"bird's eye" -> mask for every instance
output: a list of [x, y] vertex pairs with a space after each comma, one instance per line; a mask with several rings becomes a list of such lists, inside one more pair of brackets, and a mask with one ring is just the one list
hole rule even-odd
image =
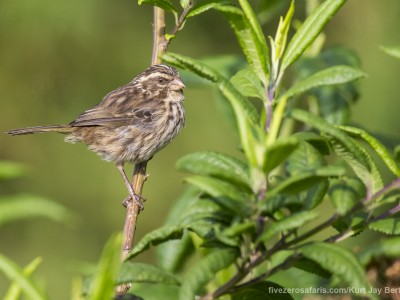
[[163, 84], [166, 82], [166, 79], [162, 77], [158, 77], [157, 79], [158, 83]]

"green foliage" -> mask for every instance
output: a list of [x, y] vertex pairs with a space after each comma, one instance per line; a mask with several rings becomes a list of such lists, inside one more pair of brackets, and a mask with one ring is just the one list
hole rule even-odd
[[232, 300], [263, 300], [289, 300], [294, 299], [287, 293], [279, 292], [285, 289], [281, 286], [272, 282], [264, 281], [247, 286], [239, 289], [238, 292], [233, 295]]
[[387, 54], [396, 58], [400, 59], [400, 47], [381, 47], [382, 52], [383, 51]]
[[400, 255], [400, 237], [392, 237], [394, 238], [380, 240], [374, 243], [369, 247], [365, 248], [358, 256], [363, 265], [367, 265], [373, 258], [385, 257], [394, 258], [398, 258]]
[[155, 266], [143, 263], [139, 263], [125, 262], [122, 266], [118, 277], [116, 281], [118, 284], [125, 283], [135, 282], [136, 283], [160, 283], [165, 284], [180, 285], [180, 281], [171, 274]]
[[[269, 73], [268, 69], [267, 56], [268, 58], [267, 46], [264, 38], [261, 38], [258, 26], [253, 27], [255, 22], [253, 13], [248, 5], [246, 5], [246, 12], [244, 12], [238, 8], [231, 6], [219, 6], [215, 8], [222, 13], [229, 21], [231, 26], [232, 27], [240, 45], [242, 48], [249, 64], [260, 78], [263, 83], [267, 83], [267, 77]], [[245, 0], [241, 2], [245, 5]], [[250, 20], [245, 17], [250, 16]]]
[[376, 231], [381, 232], [388, 235], [399, 235], [400, 233], [400, 222], [398, 219], [394, 218], [390, 218], [386, 219], [371, 223], [368, 227], [368, 228], [373, 230]]
[[[74, 221], [75, 217], [68, 209], [54, 202], [39, 196], [21, 194], [17, 195], [4, 195], [0, 196], [0, 227], [10, 223], [35, 217], [43, 217], [55, 221], [66, 223]], [[11, 282], [11, 284], [3, 299], [8, 300], [19, 299], [22, 294], [30, 299], [45, 300], [47, 298], [44, 293], [30, 277], [36, 271], [42, 260], [40, 257], [36, 258], [22, 270], [15, 262], [0, 253], [0, 272], [4, 274]], [[25, 174], [26, 168], [19, 164], [6, 161], [0, 161], [0, 180], [10, 180], [20, 177]]]
[[[328, 80], [327, 85], [316, 86], [306, 91], [301, 97], [301, 101], [305, 100], [312, 110], [316, 112], [327, 121], [332, 124], [341, 125], [348, 124], [351, 120], [352, 106], [358, 98], [359, 94], [358, 81], [350, 81], [341, 84], [329, 85], [329, 79], [325, 77], [324, 81]], [[296, 62], [293, 66], [295, 72], [296, 84], [293, 86], [297, 86], [299, 82], [310, 82], [308, 78], [327, 72], [326, 70], [334, 70], [338, 67], [345, 67], [350, 71], [342, 74], [344, 78], [348, 76], [362, 77], [366, 76], [360, 70], [361, 66], [361, 62], [356, 54], [348, 49], [343, 47], [330, 47], [315, 55], [303, 57]], [[341, 78], [335, 74], [331, 74], [331, 79], [334, 83], [335, 80], [340, 80]]]
[[298, 82], [285, 93], [285, 97], [292, 97], [299, 94], [316, 87], [320, 86], [335, 85], [344, 83], [364, 77], [365, 73], [361, 72], [361, 71], [348, 66], [335, 66], [321, 71], [314, 74], [302, 81]]
[[25, 169], [27, 169], [22, 165], [14, 162], [6, 161], [0, 161], [0, 180], [7, 180], [20, 177], [21, 176], [25, 173]]
[[[13, 283], [4, 297], [3, 300], [8, 300], [19, 299], [21, 294], [24, 290], [22, 286], [24, 286], [24, 283], [21, 285], [15, 281], [19, 281], [22, 279], [18, 279], [13, 282]], [[32, 275], [32, 274], [38, 267], [42, 261], [43, 260], [39, 257], [37, 258], [36, 258], [23, 269], [22, 271], [22, 275], [28, 277]], [[21, 274], [18, 274], [18, 276], [21, 276]]]
[[36, 300], [43, 300], [47, 299], [41, 290], [37, 286], [29, 277], [30, 273], [33, 271], [32, 268], [36, 268], [38, 262], [36, 261], [30, 266], [26, 269], [22, 270], [12, 261], [0, 253], [0, 271], [5, 274], [8, 279], [13, 282], [13, 284], [8, 293], [7, 297], [14, 295], [18, 298], [21, 291], [27, 296], [31, 299]]
[[96, 274], [91, 282], [90, 288], [88, 293], [89, 295], [88, 299], [93, 300], [112, 299], [114, 294], [115, 285], [116, 279], [119, 273], [120, 265], [120, 257], [119, 250], [121, 246], [121, 235], [119, 235], [111, 238], [105, 246], [101, 257], [98, 265], [98, 269]]
[[149, 248], [151, 244], [154, 246], [156, 245], [172, 239], [177, 239], [181, 237], [183, 233], [183, 229], [178, 226], [166, 226], [157, 229], [145, 235], [142, 239], [129, 254], [129, 258], [132, 258], [142, 252]]
[[191, 17], [199, 15], [202, 13], [214, 8], [214, 9], [220, 6], [221, 6], [232, 3], [228, 0], [227, 1], [219, 0], [221, 1], [211, 0], [205, 0], [203, 1], [196, 1], [196, 3], [192, 9], [190, 11], [187, 16], [187, 17]]
[[306, 211], [295, 214], [288, 217], [284, 217], [280, 220], [274, 223], [269, 227], [263, 233], [259, 238], [259, 242], [265, 242], [271, 239], [274, 235], [289, 231], [294, 230], [304, 225], [310, 221], [315, 219], [319, 216], [315, 211]]
[[[339, 277], [350, 286], [353, 287], [358, 291], [365, 291], [364, 294], [370, 290], [371, 286], [366, 279], [364, 271], [360, 263], [354, 254], [350, 251], [339, 246], [325, 243], [314, 243], [312, 244], [301, 248], [301, 252], [305, 257], [318, 263], [325, 269]], [[368, 296], [372, 298], [377, 299], [373, 294]]]
[[342, 126], [338, 127], [344, 131], [345, 131], [351, 135], [361, 139], [366, 142], [383, 161], [389, 169], [396, 177], [400, 177], [400, 169], [389, 152], [382, 143], [372, 136], [365, 131], [361, 129], [348, 126]]
[[181, 289], [179, 296], [180, 300], [190, 299], [194, 299], [195, 297], [211, 279], [213, 279], [216, 273], [232, 264], [236, 260], [237, 254], [236, 250], [228, 249], [223, 249], [221, 250], [216, 250], [210, 253], [200, 260], [192, 267], [190, 273], [186, 276]]
[[200, 152], [187, 155], [183, 157], [177, 162], [176, 166], [178, 170], [189, 173], [209, 176], [221, 179], [244, 187], [249, 186], [249, 174], [247, 166], [245, 163], [238, 159], [230, 156], [215, 152], [207, 151], [203, 152]]
[[167, 11], [173, 12], [177, 12], [177, 8], [175, 7], [171, 1], [167, 0], [138, 0], [138, 4], [140, 5], [144, 3], [147, 4], [156, 6], [161, 8]]
[[22, 195], [0, 196], [0, 227], [5, 224], [23, 219], [37, 217], [44, 217], [55, 221], [67, 223], [74, 220], [74, 215], [64, 207], [54, 202], [38, 196], [21, 194]]
[[[400, 175], [397, 163], [383, 143], [362, 129], [348, 126], [351, 106], [359, 96], [355, 82], [367, 75], [361, 71], [357, 55], [343, 48], [327, 49], [311, 58], [302, 57], [303, 53], [316, 39], [328, 21], [345, 2], [344, 0], [326, 0], [308, 16], [290, 40], [289, 32], [296, 3], [291, 3], [285, 17], [281, 17], [274, 40], [270, 37], [271, 47], [270, 54], [256, 12], [247, 1], [238, 0], [239, 7], [222, 1], [198, 1], [189, 13], [189, 17], [214, 9], [222, 13], [229, 22], [247, 60], [248, 65], [230, 74], [225, 67], [216, 67], [204, 61], [173, 53], [163, 55], [163, 60], [213, 83], [224, 98], [239, 137], [242, 159], [211, 151], [203, 151], [186, 155], [177, 162], [177, 169], [192, 174], [184, 180], [195, 188], [180, 200], [169, 218], [167, 225], [145, 236], [131, 254], [132, 258], [152, 245], [167, 249], [173, 258], [173, 264], [159, 263], [184, 278], [179, 289], [179, 299], [216, 299], [229, 293], [233, 299], [282, 299], [282, 294], [274, 294], [286, 283], [268, 281], [273, 274], [289, 269], [297, 268], [324, 278], [326, 282], [355, 287], [360, 295], [370, 288], [363, 265], [352, 251], [336, 244], [365, 230], [372, 230], [389, 235], [399, 234], [398, 222], [394, 216], [400, 209], [394, 206], [399, 196], [400, 180], [396, 179], [385, 186], [375, 158], [380, 158], [396, 178]], [[379, 253], [390, 256], [394, 253], [379, 245], [361, 255], [362, 262]], [[294, 68], [294, 84], [285, 87], [283, 79], [292, 64]], [[321, 240], [318, 235], [328, 227], [334, 227], [339, 232]], [[319, 204], [329, 200], [333, 206], [330, 211], [319, 211]], [[374, 208], [391, 206], [386, 212], [376, 217], [372, 216]], [[153, 267], [142, 270], [144, 278]], [[161, 255], [162, 260], [168, 260], [167, 255]], [[271, 262], [266, 269], [263, 262]], [[173, 251], [175, 244], [179, 250]]]
[[305, 21], [297, 31], [289, 43], [286, 51], [282, 59], [282, 72], [290, 65], [299, 58], [309, 45], [315, 40], [326, 24], [332, 17], [337, 11], [347, 0], [327, 0], [322, 3]]
[[[292, 299], [294, 295], [278, 293], [280, 289], [292, 286], [281, 278], [293, 271], [314, 275], [313, 289], [319, 285], [353, 287], [358, 296], [377, 297], [363, 292], [371, 287], [366, 275], [366, 265], [373, 259], [380, 257], [399, 257], [399, 238], [390, 236], [400, 234], [398, 218], [400, 184], [397, 148], [393, 156], [385, 144], [363, 129], [348, 125], [351, 120], [351, 108], [359, 94], [356, 81], [366, 76], [356, 55], [345, 48], [328, 48], [307, 58], [304, 54], [323, 31], [327, 23], [344, 4], [346, 0], [325, 0], [301, 22], [293, 36], [290, 32], [297, 3], [279, 1], [287, 5], [285, 17], [281, 17], [274, 38], [270, 37], [268, 47], [259, 17], [271, 13], [278, 2], [261, 1], [258, 9], [248, 0], [226, 1], [209, 0], [201, 1], [138, 0], [138, 2], [160, 7], [176, 16], [183, 11], [177, 25], [182, 29], [183, 24], [211, 10], [219, 12], [230, 24], [247, 62], [244, 66], [237, 57], [230, 56], [199, 59], [169, 52], [162, 56], [164, 62], [174, 65], [190, 76], [192, 84], [207, 82], [218, 91], [238, 136], [239, 150], [232, 154], [201, 150], [184, 156], [175, 164], [178, 170], [191, 174], [183, 180], [189, 187], [172, 209], [164, 226], [153, 230], [138, 241], [120, 269], [118, 250], [119, 238], [112, 238], [105, 248], [96, 273], [88, 290], [88, 299], [111, 299], [115, 284], [133, 283], [132, 292], [147, 299]], [[0, 202], [0, 224], [26, 215], [25, 208], [33, 215], [50, 215], [57, 220], [63, 220], [69, 215], [63, 209], [43, 200], [16, 196], [11, 202], [5, 199]], [[22, 292], [44, 300], [40, 292], [23, 271], [4, 258], [0, 266], [7, 276], [18, 284], [17, 294]], [[362, 231], [381, 234], [381, 240], [364, 248], [358, 255], [339, 243], [351, 237], [356, 241]], [[151, 246], [156, 248], [158, 261], [157, 265], [135, 262]], [[0, 164], [0, 177], [12, 177], [20, 172], [17, 166], [5, 167]], [[378, 161], [397, 178], [388, 178], [379, 168]], [[384, 48], [384, 51], [396, 56], [397, 50]], [[7, 217], [7, 207], [12, 217]], [[332, 227], [337, 231], [326, 231]]]

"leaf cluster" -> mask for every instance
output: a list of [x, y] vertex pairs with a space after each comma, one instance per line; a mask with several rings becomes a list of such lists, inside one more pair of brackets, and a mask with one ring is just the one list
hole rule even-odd
[[[67, 224], [74, 221], [76, 218], [68, 209], [52, 201], [39, 196], [27, 194], [16, 194], [12, 195], [0, 195], [0, 228], [14, 222], [39, 217]], [[0, 253], [0, 270], [7, 278], [11, 283], [10, 287], [5, 293], [2, 299], [7, 300], [19, 299], [23, 293], [27, 298], [41, 300], [46, 299], [45, 293], [31, 277], [42, 261], [41, 257], [36, 258], [23, 268], [19, 267], [13, 260]], [[27, 171], [26, 167], [18, 163], [7, 161], [0, 161], [0, 184], [6, 181], [16, 179], [24, 175]]]
[[[203, 60], [169, 52], [162, 57], [164, 61], [211, 83], [223, 100], [227, 119], [238, 136], [239, 152], [234, 156], [212, 151], [201, 151], [184, 156], [176, 164], [177, 169], [189, 174], [185, 181], [189, 187], [173, 207], [165, 225], [147, 234], [138, 242], [121, 268], [115, 250], [120, 242], [118, 237], [112, 238], [105, 249], [96, 274], [84, 289], [89, 299], [110, 299], [115, 284], [132, 283], [131, 296], [138, 299], [294, 299], [292, 294], [278, 294], [281, 288], [292, 287], [278, 275], [303, 274], [296, 279], [299, 286], [314, 283], [314, 288], [350, 286], [360, 296], [377, 299], [376, 294], [367, 294], [373, 284], [367, 280], [366, 271], [371, 261], [396, 258], [400, 255], [399, 225], [400, 169], [397, 161], [399, 149], [390, 149], [366, 130], [351, 125], [351, 109], [359, 95], [357, 81], [365, 77], [356, 54], [344, 48], [320, 48], [324, 27], [346, 1], [342, 0], [325, 0], [301, 22], [294, 34], [290, 35], [296, 6], [294, 0], [287, 8], [287, 13], [281, 17], [274, 37], [265, 37], [260, 19], [265, 19], [269, 12], [275, 11], [273, 1], [261, 1], [258, 11], [246, 0], [179, 0], [139, 0], [138, 2], [160, 7], [175, 17], [176, 27], [165, 39], [170, 42], [191, 18], [200, 16], [210, 10], [215, 10], [229, 23], [242, 50], [246, 65], [234, 74], [221, 69], [217, 57], [212, 60]], [[26, 293], [34, 299], [46, 299], [29, 281], [28, 275], [36, 263], [22, 271], [6, 258], [0, 256], [0, 268]], [[382, 237], [357, 253], [339, 242], [351, 238], [356, 240], [361, 233], [374, 231]], [[136, 262], [142, 253], [151, 247], [156, 247], [158, 265]], [[386, 52], [397, 58], [398, 48], [382, 48]], [[73, 292], [78, 300], [82, 284], [78, 282]], [[3, 172], [0, 166], [0, 178], [6, 173], [18, 174], [18, 168]], [[0, 221], [10, 219], [0, 211]], [[389, 172], [392, 176], [386, 180], [383, 172]]]
[[[349, 125], [351, 120], [351, 107], [359, 96], [357, 81], [365, 76], [356, 54], [344, 48], [328, 48], [309, 56], [307, 51], [319, 42], [324, 27], [346, 1], [342, 0], [325, 0], [301, 24], [293, 35], [289, 35], [295, 8], [294, 0], [288, 7], [286, 15], [281, 17], [275, 37], [265, 37], [258, 14], [247, 0], [227, 1], [180, 1], [182, 9], [188, 8], [186, 19], [200, 15], [212, 9], [218, 12], [229, 22], [248, 64], [234, 74], [229, 74], [207, 61], [169, 52], [162, 57], [164, 61], [196, 75], [212, 84], [225, 101], [226, 115], [238, 136], [239, 151], [236, 157], [212, 151], [202, 151], [184, 156], [177, 163], [178, 170], [191, 174], [184, 181], [191, 186], [178, 201], [165, 225], [149, 233], [136, 245], [129, 258], [134, 259], [151, 246], [156, 246], [158, 255], [158, 270], [141, 268], [143, 277], [150, 278], [152, 274], [165, 274], [156, 280], [131, 280], [141, 284], [132, 292], [138, 295], [146, 295], [146, 299], [155, 299], [167, 291], [176, 299], [216, 299], [228, 294], [233, 299], [283, 299], [267, 287], [287, 287], [285, 281], [269, 281], [278, 273], [300, 270], [306, 275], [304, 281], [314, 278], [316, 288], [322, 283], [333, 286], [352, 286], [362, 296], [376, 298], [375, 294], [367, 294], [371, 286], [366, 277], [366, 266], [373, 259], [381, 256], [394, 257], [399, 255], [398, 239], [389, 237], [399, 233], [396, 216], [399, 209], [400, 170], [393, 152], [366, 130]], [[357, 253], [339, 244], [345, 239], [353, 238], [366, 231], [374, 231], [388, 236]], [[166, 1], [139, 1], [157, 6], [176, 13], [178, 8], [165, 8]], [[384, 182], [382, 171], [393, 173], [391, 181]], [[157, 288], [152, 295], [147, 288], [156, 284]], [[337, 232], [328, 234], [327, 228], [332, 228]]]
[[[128, 257], [132, 259], [152, 246], [157, 246], [159, 270], [141, 268], [148, 280], [132, 280], [141, 284], [132, 290], [137, 295], [142, 295], [145, 284], [175, 286], [167, 291], [175, 299], [215, 299], [228, 294], [234, 299], [274, 299], [283, 296], [266, 291], [270, 287], [288, 287], [278, 281], [269, 281], [275, 274], [300, 270], [306, 274], [305, 278], [314, 278], [316, 287], [321, 283], [356, 287], [357, 293], [373, 298], [377, 296], [364, 294], [371, 286], [366, 277], [366, 266], [374, 258], [381, 256], [395, 257], [398, 253], [398, 239], [389, 237], [400, 233], [395, 216], [399, 209], [400, 170], [391, 150], [364, 129], [350, 126], [351, 108], [359, 96], [357, 81], [366, 76], [356, 55], [345, 48], [328, 48], [309, 56], [306, 51], [321, 42], [322, 30], [346, 0], [325, 0], [303, 21], [291, 38], [289, 34], [296, 3], [291, 3], [285, 16], [281, 17], [275, 36], [266, 38], [256, 12], [247, 0], [229, 1], [180, 1], [182, 9], [189, 7], [185, 20], [202, 14], [211, 9], [218, 11], [230, 24], [248, 64], [233, 75], [222, 72], [205, 61], [170, 52], [163, 56], [163, 60], [212, 83], [221, 95], [229, 113], [225, 116], [235, 125], [240, 145], [240, 153], [235, 157], [212, 151], [202, 151], [184, 156], [176, 164], [178, 170], [191, 174], [185, 180], [191, 187], [178, 201], [166, 224], [143, 237]], [[357, 253], [339, 245], [341, 241], [370, 230], [390, 236]], [[169, 1], [140, 1], [155, 5], [175, 13], [179, 10]], [[386, 184], [382, 178], [382, 166], [392, 173], [393, 180]], [[336, 233], [320, 238], [326, 228], [334, 228]], [[166, 277], [151, 281], [151, 275], [168, 272]], [[166, 289], [160, 288], [153, 295], [155, 300]], [[320, 209], [331, 206], [330, 212]]]

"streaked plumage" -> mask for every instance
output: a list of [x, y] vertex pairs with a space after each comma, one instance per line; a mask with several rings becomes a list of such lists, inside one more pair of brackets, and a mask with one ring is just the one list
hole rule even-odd
[[39, 126], [12, 130], [6, 133], [13, 135], [20, 135], [54, 131], [67, 134], [65, 140], [72, 143], [83, 142], [87, 144], [89, 149], [108, 161], [115, 162], [123, 177], [131, 196], [139, 203], [140, 201], [133, 191], [123, 169], [124, 162], [136, 163], [149, 160], [154, 154], [165, 146], [179, 133], [185, 122], [185, 113], [183, 105], [184, 98], [182, 90], [185, 86], [175, 68], [164, 65], [154, 65], [144, 71], [127, 84], [107, 94], [99, 104], [81, 114], [72, 122], [66, 125]]

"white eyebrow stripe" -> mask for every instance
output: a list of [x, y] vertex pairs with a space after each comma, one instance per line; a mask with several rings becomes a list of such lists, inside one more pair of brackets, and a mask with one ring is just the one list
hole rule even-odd
[[152, 73], [146, 76], [147, 79], [150, 79], [158, 77], [162, 77], [166, 79], [169, 79], [171, 76], [168, 74], [162, 73], [156, 72], [158, 73]]

